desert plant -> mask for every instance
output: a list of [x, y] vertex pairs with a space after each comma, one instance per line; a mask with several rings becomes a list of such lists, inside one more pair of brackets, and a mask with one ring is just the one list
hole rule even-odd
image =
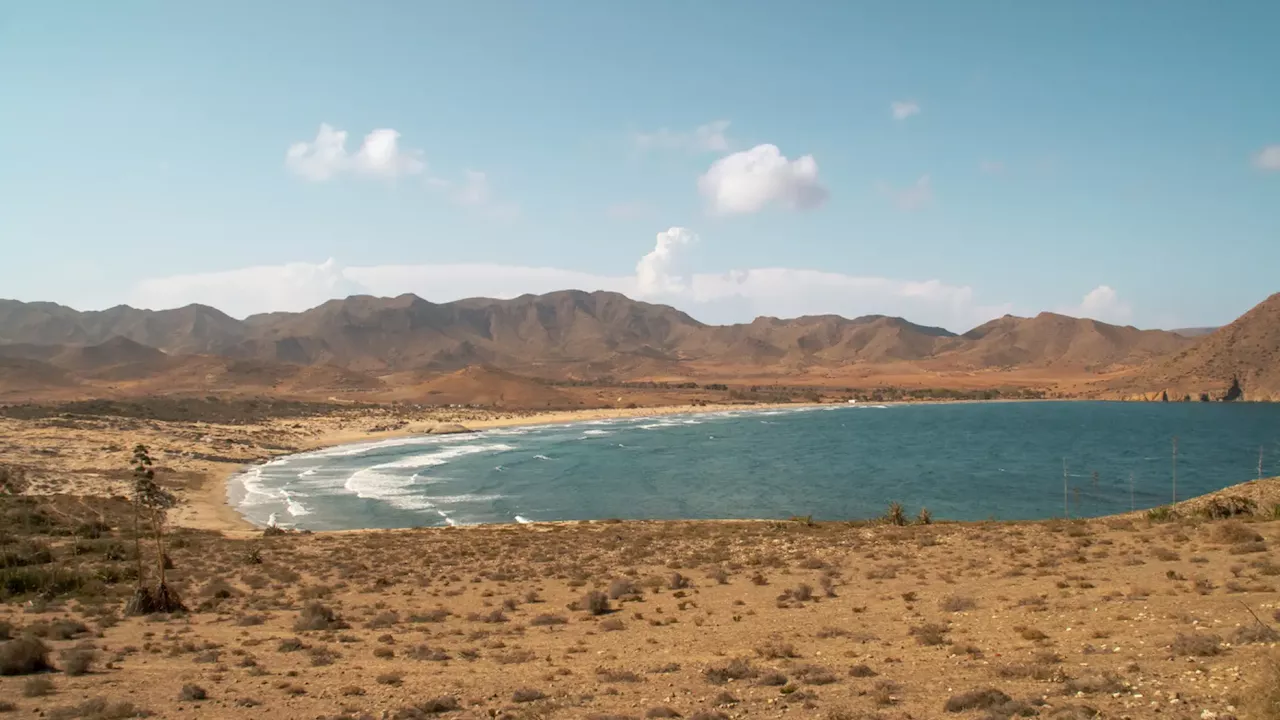
[[916, 519], [916, 523], [922, 525], [931, 525], [933, 521], [932, 514], [927, 508], [921, 508]]
[[184, 684], [181, 689], [179, 695], [179, 700], [184, 701], [202, 701], [208, 698], [207, 692], [202, 686], [191, 684]]
[[584, 595], [578, 604], [580, 610], [584, 610], [594, 615], [601, 615], [610, 612], [610, 605], [608, 596], [603, 592], [593, 590]]
[[96, 658], [96, 651], [90, 647], [79, 647], [65, 650], [61, 655], [61, 659], [63, 670], [68, 676], [77, 676], [89, 673]]
[[0, 644], [0, 675], [21, 675], [38, 673], [53, 669], [48, 661], [49, 648], [37, 638], [30, 636], [23, 636], [16, 639]]
[[891, 502], [884, 517], [884, 521], [888, 524], [896, 526], [904, 526], [908, 524], [906, 513], [902, 503], [896, 502]]
[[[152, 459], [146, 446], [138, 443], [134, 449], [131, 464], [133, 476], [133, 515], [135, 550], [137, 557], [137, 584], [134, 595], [126, 605], [125, 612], [130, 615], [179, 612], [186, 609], [177, 593], [166, 584], [166, 572], [169, 562], [164, 543], [164, 525], [166, 513], [176, 502], [175, 497], [156, 483]], [[146, 583], [141, 546], [140, 518], [144, 512], [148, 515], [155, 541], [158, 582], [155, 587], [148, 587]]]

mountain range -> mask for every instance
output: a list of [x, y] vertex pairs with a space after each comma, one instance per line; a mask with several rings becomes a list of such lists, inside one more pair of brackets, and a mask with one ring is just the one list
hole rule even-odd
[[[120, 306], [101, 311], [79, 311], [53, 303], [0, 300], [0, 397], [46, 388], [93, 389], [128, 383], [139, 392], [217, 392], [246, 388], [284, 393], [323, 391], [373, 392], [416, 385], [469, 368], [487, 368], [496, 383], [519, 377], [558, 381], [682, 379], [721, 380], [747, 376], [800, 379], [866, 377], [882, 371], [943, 378], [949, 374], [981, 374], [997, 385], [1002, 374], [1022, 373], [1103, 380], [1095, 392], [1120, 392], [1153, 389], [1218, 393], [1236, 377], [1249, 393], [1280, 394], [1274, 359], [1280, 346], [1280, 295], [1274, 296], [1229, 326], [1208, 332], [1143, 330], [1045, 312], [1031, 318], [1003, 316], [962, 334], [878, 314], [850, 319], [831, 315], [784, 319], [761, 317], [748, 324], [709, 326], [672, 307], [641, 302], [616, 293], [569, 291], [504, 299], [476, 298], [436, 304], [410, 294], [389, 298], [354, 296], [330, 301], [303, 312], [261, 314], [238, 320], [203, 304], [156, 311]], [[460, 386], [481, 390], [473, 372]]]

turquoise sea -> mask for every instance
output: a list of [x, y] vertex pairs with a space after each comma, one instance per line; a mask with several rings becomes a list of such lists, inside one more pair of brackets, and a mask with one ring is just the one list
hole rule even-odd
[[228, 500], [253, 522], [318, 530], [591, 519], [783, 518], [803, 514], [826, 520], [868, 518], [882, 514], [890, 501], [901, 501], [911, 514], [926, 506], [938, 520], [1045, 519], [1064, 515], [1064, 458], [1066, 465], [1066, 506], [1072, 516], [1097, 516], [1168, 503], [1173, 493], [1173, 443], [1177, 437], [1177, 495], [1183, 499], [1257, 477], [1261, 449], [1264, 475], [1280, 475], [1280, 404], [1023, 402], [831, 406], [624, 419], [498, 429], [469, 435], [407, 437], [337, 447], [280, 458], [249, 469], [228, 485]]

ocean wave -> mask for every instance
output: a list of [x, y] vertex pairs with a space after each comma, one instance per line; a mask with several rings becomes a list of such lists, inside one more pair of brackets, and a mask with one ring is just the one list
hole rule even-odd
[[462, 495], [424, 497], [424, 499], [431, 501], [435, 506], [485, 502], [490, 502], [505, 498], [505, 495], [497, 494], [460, 494]]
[[638, 427], [642, 429], [653, 429], [665, 427], [671, 427], [679, 425], [679, 423], [668, 421], [661, 421], [659, 422], [639, 425]]
[[519, 524], [532, 524], [532, 521], [520, 515], [515, 515], [514, 520]]
[[449, 446], [428, 454], [412, 456], [354, 471], [346, 480], [343, 487], [360, 498], [381, 501], [400, 509], [418, 511], [435, 508], [436, 504], [432, 500], [414, 492], [415, 487], [421, 487], [419, 474], [414, 473], [407, 477], [393, 471], [440, 466], [455, 458], [473, 454], [511, 450], [512, 446], [499, 443], [478, 445], [461, 445]]
[[302, 478], [309, 477], [316, 474], [317, 470], [314, 468], [303, 471], [304, 472], [298, 473], [297, 477]]
[[292, 516], [297, 517], [311, 514], [311, 511], [308, 509], [287, 492], [282, 490], [283, 498], [286, 504], [286, 511]]
[[535, 459], [547, 461], [552, 459], [551, 458], [547, 456], [539, 454], [537, 454], [533, 456]]
[[606, 430], [591, 429], [583, 431], [583, 435], [598, 436], [609, 435], [613, 432]]

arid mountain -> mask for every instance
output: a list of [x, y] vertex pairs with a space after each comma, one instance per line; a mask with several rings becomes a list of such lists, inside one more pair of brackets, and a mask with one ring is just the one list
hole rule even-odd
[[1066, 367], [1098, 371], [1116, 366], [1141, 364], [1155, 357], [1164, 356], [1190, 346], [1195, 341], [1168, 331], [1142, 330], [1044, 312], [1031, 319], [1007, 315], [974, 328], [942, 348], [938, 358], [958, 367], [985, 368], [1028, 367]]
[[706, 328], [689, 336], [679, 349], [684, 357], [697, 360], [741, 362], [765, 366], [839, 365], [860, 362], [871, 363], [901, 360], [918, 360], [932, 356], [954, 334], [944, 329], [917, 325], [900, 318], [881, 316], [865, 316], [853, 319], [827, 315], [783, 320], [770, 317], [761, 317], [748, 324]]
[[25, 303], [0, 299], [0, 343], [26, 343], [44, 345], [98, 345], [118, 336], [173, 354], [224, 353], [244, 338], [242, 323], [213, 308], [195, 304], [180, 308], [160, 311], [142, 310], [122, 305], [107, 310], [82, 312], [60, 305], [44, 302]]
[[1121, 327], [1049, 313], [1030, 318], [1003, 316], [961, 335], [894, 317], [809, 316], [792, 319], [762, 317], [744, 325], [708, 326], [669, 306], [638, 302], [616, 293], [566, 291], [501, 300], [477, 298], [437, 304], [409, 294], [389, 299], [355, 295], [298, 313], [277, 312], [238, 320], [199, 304], [162, 312], [122, 307], [83, 313], [56, 304], [0, 301], [0, 369], [8, 388], [37, 385], [185, 392], [245, 390], [380, 393], [408, 399], [418, 390], [462, 403], [467, 396], [519, 397], [556, 404], [566, 401], [555, 388], [528, 379], [606, 381], [752, 378], [751, 384], [815, 379], [820, 382], [850, 380], [865, 384], [909, 382], [934, 387], [1007, 383], [1011, 371], [1030, 373], [1038, 384], [1069, 375], [1092, 383], [1092, 374], [1130, 372], [1181, 352], [1180, 373], [1217, 378], [1234, 373], [1251, 382], [1270, 370], [1255, 370], [1277, 346], [1254, 331], [1223, 329], [1200, 340], [1172, 332]]
[[1116, 385], [1140, 393], [1168, 393], [1171, 400], [1190, 395], [1197, 399], [1201, 393], [1207, 393], [1216, 400], [1224, 396], [1234, 379], [1238, 380], [1245, 400], [1280, 400], [1280, 293], [1276, 293], [1233, 322], [1200, 339], [1194, 345], [1148, 367]]
[[247, 339], [233, 353], [240, 356], [298, 363], [326, 362], [364, 371], [383, 372], [424, 368], [450, 370], [483, 363], [508, 368], [570, 363], [590, 363], [621, 354], [665, 357], [684, 338], [704, 327], [688, 316], [669, 307], [637, 302], [616, 293], [565, 291], [539, 296], [527, 295], [510, 300], [470, 299], [444, 304], [431, 303], [413, 295], [385, 298], [358, 296], [328, 302], [302, 313], [249, 317]]

